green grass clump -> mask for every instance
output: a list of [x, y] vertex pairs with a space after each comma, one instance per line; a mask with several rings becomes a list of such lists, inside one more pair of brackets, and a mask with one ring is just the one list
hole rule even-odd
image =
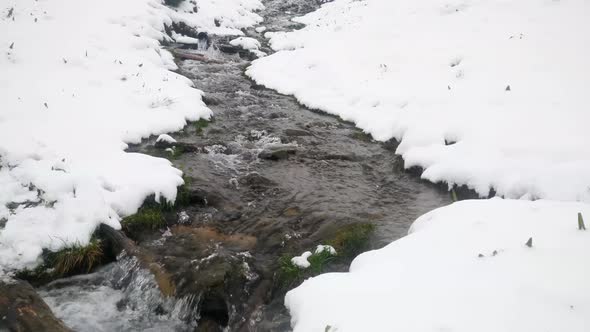
[[162, 211], [162, 207], [152, 206], [141, 208], [136, 214], [129, 216], [123, 219], [121, 223], [124, 231], [129, 235], [133, 237], [139, 233], [150, 230], [156, 230], [166, 226], [166, 221], [163, 215]]
[[368, 223], [358, 223], [345, 226], [339, 229], [327, 243], [336, 250], [336, 255], [331, 254], [329, 250], [324, 250], [318, 253], [314, 251], [312, 255], [307, 258], [310, 264], [309, 268], [303, 269], [292, 263], [292, 259], [294, 256], [290, 254], [281, 256], [278, 260], [278, 269], [276, 275], [276, 284], [278, 288], [284, 291], [291, 289], [297, 286], [307, 278], [316, 276], [325, 272], [327, 267], [332, 263], [332, 267], [348, 263], [359, 254], [369, 249], [370, 241], [370, 237], [374, 231], [375, 225]]
[[310, 263], [310, 267], [308, 268], [314, 276], [323, 273], [326, 266], [329, 262], [335, 259], [335, 255], [331, 254], [329, 250], [325, 250], [319, 253], [315, 253], [307, 258]]
[[93, 239], [86, 245], [82, 245], [78, 242], [70, 244], [58, 251], [48, 253], [46, 259], [46, 266], [53, 268], [53, 276], [62, 277], [80, 273], [88, 273], [102, 262], [104, 256], [101, 241], [97, 239]]
[[451, 196], [452, 202], [456, 202], [458, 201], [458, 197], [456, 191], [453, 189], [451, 189]]
[[15, 276], [19, 279], [25, 280], [32, 284], [33, 286], [37, 287], [48, 283], [59, 277], [54, 277], [53, 272], [46, 264], [41, 264], [36, 267], [32, 269], [27, 268], [17, 271]]
[[373, 224], [363, 223], [355, 224], [348, 225], [338, 230], [329, 242], [327, 243], [335, 248], [339, 256], [343, 258], [350, 259], [367, 250], [368, 250], [370, 237], [376, 227]]
[[372, 140], [372, 136], [369, 134], [365, 133], [361, 131], [356, 131], [350, 136], [354, 139], [359, 140], [365, 142], [371, 142]]
[[280, 287], [286, 289], [290, 289], [302, 282], [305, 274], [305, 271], [299, 267], [293, 264], [291, 260], [294, 256], [289, 254], [287, 254], [280, 257], [278, 261], [279, 267], [277, 274], [277, 279]]
[[580, 213], [579, 211], [578, 216], [578, 229], [581, 230], [586, 230], [586, 227], [583, 218], [581, 211]]
[[280, 287], [284, 289], [290, 289], [295, 287], [307, 278], [319, 275], [324, 272], [324, 270], [328, 263], [335, 259], [335, 255], [331, 254], [329, 250], [325, 250], [319, 253], [313, 253], [308, 259], [310, 266], [304, 269], [293, 264], [292, 259], [294, 256], [289, 254], [281, 256], [278, 261], [279, 267], [277, 277]]
[[172, 148], [172, 152], [168, 151], [164, 151], [166, 152], [166, 155], [165, 155], [168, 160], [174, 160], [179, 158], [186, 152], [184, 148], [181, 146], [175, 146]]
[[202, 135], [203, 133], [203, 129], [207, 127], [208, 127], [209, 123], [211, 122], [205, 119], [200, 119], [194, 123], [194, 124], [196, 130], [196, 134], [198, 135]]
[[177, 195], [176, 200], [174, 204], [174, 206], [185, 206], [190, 204], [191, 202], [191, 195], [189, 189], [188, 189], [190, 185], [193, 180], [194, 179], [188, 176], [184, 175], [183, 176], [184, 184], [178, 187], [177, 188]]

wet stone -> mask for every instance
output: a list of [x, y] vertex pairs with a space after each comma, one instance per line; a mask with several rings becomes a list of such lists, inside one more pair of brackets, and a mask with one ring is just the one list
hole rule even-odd
[[283, 145], [283, 146], [268, 148], [265, 149], [259, 153], [258, 157], [262, 159], [272, 160], [276, 161], [278, 160], [287, 159], [290, 155], [294, 155], [297, 151], [297, 148]]
[[285, 129], [284, 133], [288, 136], [312, 136], [312, 135], [309, 131], [297, 129]]
[[50, 308], [36, 292], [30, 284], [24, 281], [16, 280], [0, 281], [0, 331], [51, 331], [53, 332], [72, 331], [64, 325], [62, 321], [55, 317]]
[[265, 188], [269, 187], [276, 186], [275, 182], [257, 173], [253, 172], [254, 173], [250, 173], [245, 176], [240, 178], [239, 181], [240, 184], [252, 187], [261, 188]]
[[221, 99], [214, 96], [207, 95], [203, 95], [202, 98], [203, 102], [208, 106], [214, 106], [219, 105], [223, 103]]

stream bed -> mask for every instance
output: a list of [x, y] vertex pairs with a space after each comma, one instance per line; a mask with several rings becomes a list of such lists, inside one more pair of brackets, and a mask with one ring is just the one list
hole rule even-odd
[[[299, 254], [321, 243], [340, 228], [359, 223], [375, 224], [369, 248], [379, 248], [405, 235], [411, 224], [418, 216], [450, 202], [449, 194], [437, 186], [425, 182], [404, 170], [402, 158], [395, 154], [396, 142], [376, 142], [353, 125], [336, 117], [302, 107], [293, 97], [282, 95], [254, 83], [243, 74], [254, 57], [247, 51], [227, 48], [229, 38], [211, 36], [211, 47], [206, 51], [195, 50], [186, 45], [171, 45], [177, 49], [202, 55], [213, 61], [178, 60], [180, 74], [190, 78], [205, 95], [204, 99], [215, 115], [211, 122], [190, 123], [180, 132], [170, 134], [178, 141], [172, 152], [157, 145], [154, 137], [129, 150], [168, 158], [184, 173], [194, 202], [166, 214], [168, 227], [135, 238], [137, 245], [149, 255], [151, 262], [162, 267], [163, 273], [154, 275], [139, 265], [134, 257], [122, 254], [117, 261], [103, 267], [91, 274], [59, 280], [40, 288], [39, 292], [57, 316], [73, 329], [80, 331], [289, 331], [289, 315], [282, 305], [283, 293], [276, 290], [274, 278], [278, 258], [285, 253]], [[289, 20], [317, 8], [316, 1], [294, 0], [288, 1], [268, 0], [262, 14], [267, 31], [283, 31], [299, 27]], [[263, 36], [251, 28], [244, 33], [261, 41], [264, 51], [269, 51]], [[160, 291], [163, 279], [172, 286], [171, 296], [164, 296]]]

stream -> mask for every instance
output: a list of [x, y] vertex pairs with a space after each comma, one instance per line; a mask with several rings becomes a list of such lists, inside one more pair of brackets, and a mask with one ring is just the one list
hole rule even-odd
[[[172, 48], [203, 55], [214, 61], [178, 60], [179, 72], [194, 81], [195, 87], [205, 92], [204, 100], [215, 115], [210, 123], [197, 122], [188, 125], [180, 132], [170, 134], [178, 141], [173, 154], [158, 146], [154, 137], [128, 150], [169, 158], [186, 176], [193, 203], [166, 214], [168, 228], [145, 234], [136, 239], [137, 245], [165, 271], [155, 275], [140, 265], [135, 257], [122, 253], [116, 262], [104, 266], [93, 273], [55, 281], [37, 290], [58, 317], [76, 331], [290, 331], [288, 311], [282, 305], [283, 293], [277, 292], [273, 277], [277, 259], [286, 252], [298, 254], [319, 244], [341, 227], [358, 223], [372, 223], [375, 227], [370, 247], [379, 248], [406, 235], [408, 228], [417, 217], [433, 209], [450, 203], [449, 193], [436, 186], [425, 182], [404, 170], [402, 157], [395, 155], [396, 141], [376, 142], [352, 124], [330, 115], [301, 107], [293, 97], [279, 94], [256, 84], [243, 74], [254, 57], [247, 51], [230, 49], [227, 37], [210, 36], [212, 44], [207, 51], [198, 51], [187, 45], [171, 45]], [[315, 0], [267, 0], [262, 14], [267, 31], [282, 31], [300, 28], [289, 20], [313, 10], [319, 5]], [[263, 36], [252, 28], [245, 31], [247, 36], [257, 38], [263, 46], [262, 51], [270, 51]], [[172, 297], [161, 294], [162, 279], [173, 286]]]

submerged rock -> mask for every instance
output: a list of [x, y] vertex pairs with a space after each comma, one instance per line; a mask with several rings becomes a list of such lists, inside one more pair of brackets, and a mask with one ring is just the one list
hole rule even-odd
[[309, 131], [298, 129], [285, 129], [284, 131], [286, 136], [312, 136], [312, 135]]
[[261, 159], [274, 160], [278, 160], [287, 159], [291, 155], [295, 154], [297, 150], [295, 146], [283, 145], [279, 145], [281, 146], [277, 146], [266, 148], [257, 155]]

